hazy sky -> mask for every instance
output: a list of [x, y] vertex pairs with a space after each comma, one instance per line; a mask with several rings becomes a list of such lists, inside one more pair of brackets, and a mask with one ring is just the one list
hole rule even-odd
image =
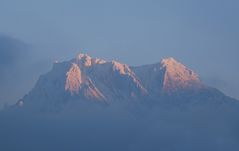
[[[239, 2], [235, 0], [140, 0], [97, 0], [39, 0], [0, 0], [0, 32], [4, 40], [15, 41], [18, 47], [18, 42], [23, 43], [29, 46], [24, 46], [31, 51], [22, 51], [20, 54], [10, 58], [9, 54], [19, 54], [20, 49], [14, 48], [8, 53], [4, 50], [0, 49], [1, 61], [1, 70], [7, 79], [1, 86], [0, 103], [20, 97], [30, 89], [40, 74], [49, 70], [53, 61], [57, 59], [62, 60], [72, 58], [78, 52], [82, 51], [96, 57], [101, 57], [109, 60], [114, 59], [132, 65], [140, 65], [158, 62], [164, 57], [171, 56], [182, 62], [197, 72], [206, 83], [220, 89], [228, 95], [239, 98], [239, 58]], [[18, 61], [8, 66], [9, 62], [15, 61], [18, 57]], [[8, 63], [5, 56], [9, 58]], [[1, 49], [6, 47], [1, 45]], [[19, 63], [24, 63], [20, 67]], [[16, 76], [6, 76], [11, 74]], [[11, 89], [13, 91], [8, 94]]]

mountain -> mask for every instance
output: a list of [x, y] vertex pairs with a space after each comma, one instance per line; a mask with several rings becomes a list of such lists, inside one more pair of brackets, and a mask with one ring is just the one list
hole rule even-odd
[[172, 58], [167, 58], [158, 63], [135, 67], [131, 67], [125, 64], [115, 61], [107, 61], [97, 58], [93, 58], [86, 54], [79, 54], [71, 60], [63, 62], [58, 62], [54, 63], [52, 70], [44, 75], [41, 75], [33, 89], [26, 95], [22, 99], [18, 101], [17, 106], [24, 107], [32, 107], [48, 109], [57, 106], [61, 106], [70, 102], [77, 102], [82, 101], [109, 104], [116, 101], [129, 102], [135, 101], [142, 102], [153, 102], [167, 104], [207, 104], [229, 104], [237, 104], [237, 100], [231, 98], [226, 96], [217, 89], [206, 86], [195, 72], [191, 70], [181, 63]]
[[200, 80], [197, 74], [172, 58], [168, 58], [164, 59], [159, 63], [154, 64], [150, 65], [146, 65], [138, 67], [133, 67], [134, 72], [136, 73], [142, 82], [145, 87], [151, 91], [154, 91], [154, 93], [171, 93], [176, 92], [181, 90], [185, 91], [186, 90], [199, 89], [203, 88], [203, 84]]

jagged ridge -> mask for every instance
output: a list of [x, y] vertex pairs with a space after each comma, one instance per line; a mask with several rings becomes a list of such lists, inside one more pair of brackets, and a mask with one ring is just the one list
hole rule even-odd
[[53, 69], [45, 75], [41, 76], [34, 88], [21, 100], [21, 106], [23, 106], [23, 102], [37, 102], [41, 101], [46, 102], [53, 102], [57, 104], [57, 102], [66, 102], [66, 100], [87, 100], [109, 102], [116, 100], [141, 100], [147, 98], [159, 98], [165, 95], [173, 95], [178, 92], [187, 92], [192, 90], [195, 92], [199, 92], [207, 87], [199, 79], [197, 74], [172, 58], [168, 58], [164, 59], [160, 62], [155, 64], [136, 67], [129, 67], [128, 65], [115, 61], [110, 61], [110, 62], [97, 58], [93, 58], [85, 54], [79, 54], [73, 59], [69, 61], [59, 63], [55, 63]]

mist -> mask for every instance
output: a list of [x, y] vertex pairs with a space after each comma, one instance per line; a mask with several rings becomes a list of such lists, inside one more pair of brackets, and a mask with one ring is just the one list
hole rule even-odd
[[2, 109], [3, 105], [10, 105], [14, 104], [25, 94], [32, 89], [37, 80], [40, 75], [46, 72], [50, 69], [52, 62], [48, 57], [38, 55], [40, 49], [28, 43], [13, 37], [4, 34], [0, 34], [0, 76], [1, 74], [0, 83], [1, 83], [0, 88], [0, 109]]
[[213, 150], [224, 151], [226, 150], [235, 151], [239, 149], [238, 111], [228, 111], [217, 108], [213, 108], [209, 110], [202, 108], [191, 108], [187, 106], [179, 107], [178, 106], [172, 107], [166, 109], [156, 105], [146, 105], [143, 103], [117, 102], [110, 105], [105, 105], [94, 103], [81, 102], [77, 105], [72, 106], [70, 105], [60, 112], [52, 112], [34, 113], [27, 111], [1, 112], [0, 117], [1, 122], [0, 131], [0, 145], [1, 150], [9, 151], [13, 150], [38, 151], [42, 150], [46, 151], [55, 150], [61, 151], [72, 150], [112, 150], [139, 151], [151, 150], [190, 151], [192, 150], [199, 151], [203, 150], [208, 151]]

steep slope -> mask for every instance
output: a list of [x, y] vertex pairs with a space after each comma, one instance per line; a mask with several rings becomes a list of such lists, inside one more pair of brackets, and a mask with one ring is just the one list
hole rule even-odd
[[154, 64], [150, 65], [146, 65], [138, 67], [132, 67], [132, 68], [141, 81], [150, 92], [157, 94], [168, 93], [168, 94], [177, 92], [181, 91], [194, 90], [196, 90], [204, 87], [202, 83], [198, 77], [198, 75], [188, 68], [174, 59], [172, 58], [167, 58], [165, 59], [164, 59], [159, 63]]
[[74, 63], [73, 63], [69, 71], [68, 71], [66, 75], [65, 90], [70, 92], [72, 96], [75, 95], [79, 95], [79, 93], [80, 93], [88, 99], [104, 100], [104, 97], [102, 93], [97, 89], [93, 83], [90, 78], [89, 78], [85, 75], [81, 71], [78, 65]]
[[140, 82], [134, 73], [129, 67], [128, 65], [119, 63], [120, 62], [115, 61], [111, 61], [104, 64], [98, 65], [94, 67], [94, 68], [91, 72], [90, 76], [95, 82], [97, 86], [101, 89], [105, 91], [105, 93], [104, 93], [107, 97], [107, 98], [116, 100], [117, 99], [131, 99], [138, 98], [142, 96], [147, 95], [147, 91], [144, 87]]
[[79, 89], [81, 88], [84, 81], [85, 81], [85, 77], [83, 77], [83, 76], [80, 69], [77, 64], [72, 64], [72, 66], [69, 71], [68, 71], [66, 75], [67, 75], [66, 81], [65, 88], [66, 91], [70, 91], [73, 96], [74, 93], [78, 94], [79, 93]]
[[201, 88], [202, 86], [202, 84], [198, 77], [198, 75], [191, 70], [186, 67], [182, 64], [176, 61], [175, 59], [171, 58], [166, 58], [168, 59], [163, 59], [160, 64], [161, 64], [161, 69], [162, 69], [164, 73], [163, 86], [163, 91], [169, 92], [176, 91], [184, 89], [188, 89]]

